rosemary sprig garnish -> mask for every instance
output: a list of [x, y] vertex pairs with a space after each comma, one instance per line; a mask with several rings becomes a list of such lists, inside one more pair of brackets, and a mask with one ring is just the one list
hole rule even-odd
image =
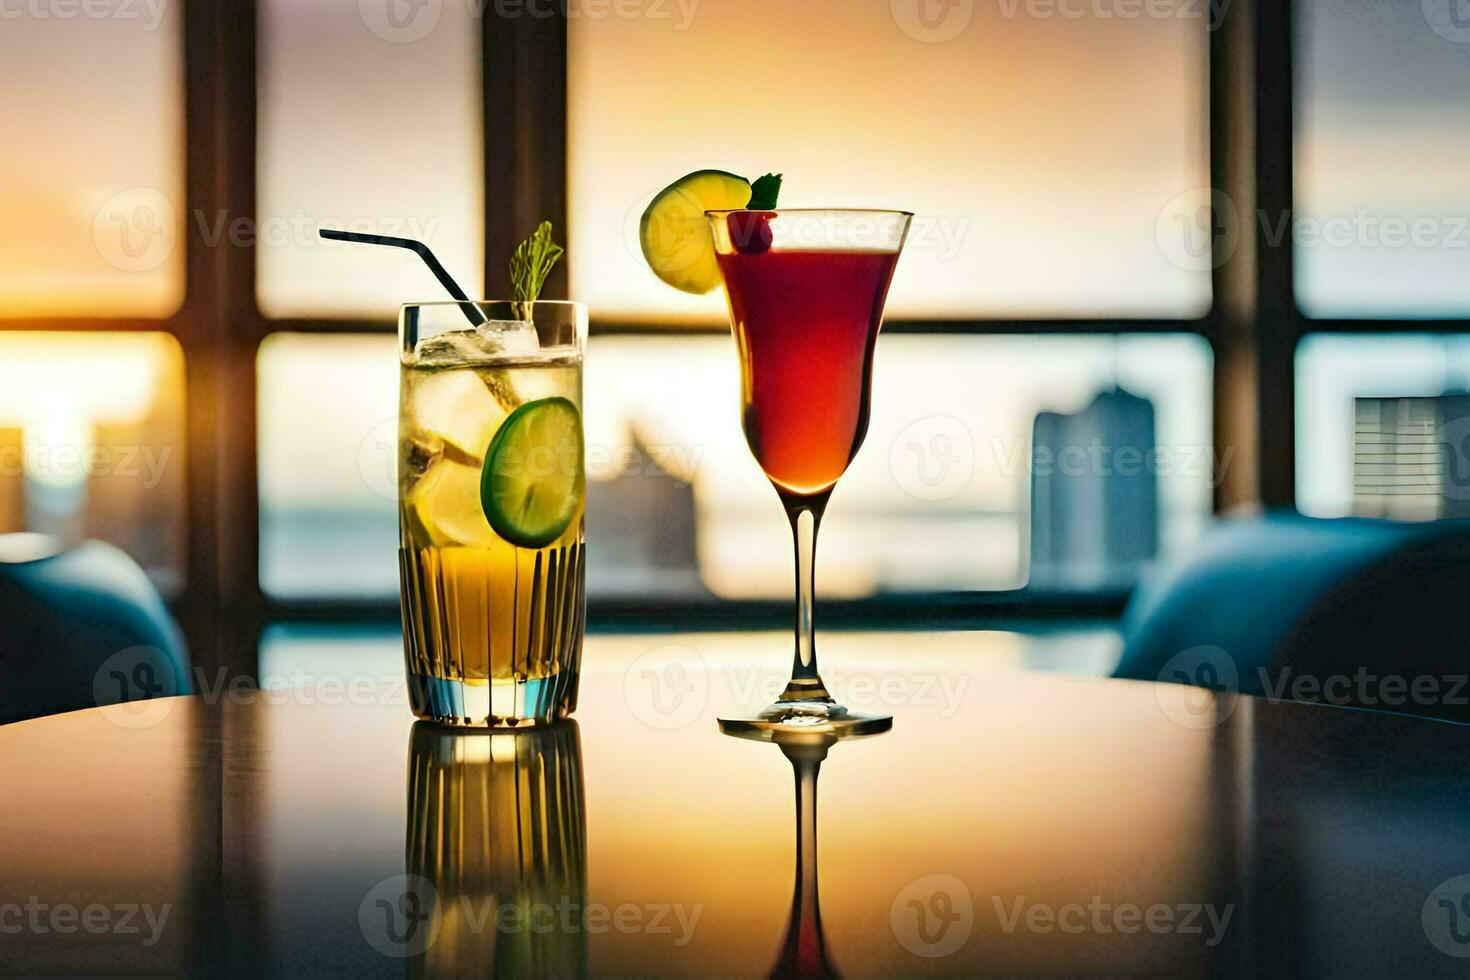
[[528, 303], [536, 301], [553, 267], [566, 250], [552, 240], [552, 224], [548, 221], [543, 221], [532, 234], [516, 248], [510, 260], [510, 273], [513, 296], [517, 302]]

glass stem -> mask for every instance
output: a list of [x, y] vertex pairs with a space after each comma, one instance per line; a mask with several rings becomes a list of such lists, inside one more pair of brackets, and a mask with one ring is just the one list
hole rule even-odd
[[782, 750], [794, 767], [796, 787], [796, 875], [786, 937], [780, 957], [771, 977], [825, 978], [837, 976], [828, 961], [821, 921], [818, 887], [817, 838], [817, 785], [820, 766], [828, 751], [828, 744], [812, 745], [782, 745]]
[[821, 518], [830, 495], [830, 491], [811, 497], [782, 496], [794, 538], [796, 586], [795, 654], [791, 679], [781, 697], [780, 701], [803, 700], [833, 701], [818, 673], [815, 645], [814, 598], [814, 566], [817, 535]]

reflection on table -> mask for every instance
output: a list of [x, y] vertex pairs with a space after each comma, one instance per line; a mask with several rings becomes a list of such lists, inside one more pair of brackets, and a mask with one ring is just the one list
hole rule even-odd
[[774, 978], [834, 978], [840, 976], [828, 955], [821, 919], [817, 839], [818, 809], [817, 783], [822, 764], [837, 741], [852, 741], [885, 733], [886, 728], [863, 735], [849, 729], [845, 738], [826, 732], [803, 732], [799, 730], [726, 728], [725, 733], [733, 737], [775, 743], [790, 763], [795, 776], [796, 866], [790, 913], [783, 942], [770, 975]]
[[[411, 734], [405, 867], [410, 884], [422, 880], [422, 913], [409, 902], [400, 907], [388, 941], [400, 940], [415, 975], [580, 976], [587, 972], [586, 909], [586, 825], [580, 734], [576, 723], [566, 719], [546, 728], [509, 733], [459, 733], [424, 722], [415, 723]], [[415, 913], [426, 916], [422, 955], [410, 945]]]

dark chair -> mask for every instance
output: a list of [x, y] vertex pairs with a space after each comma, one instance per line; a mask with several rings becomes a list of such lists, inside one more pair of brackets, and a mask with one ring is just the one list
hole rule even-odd
[[187, 654], [180, 634], [159, 594], [139, 567], [119, 549], [96, 540], [66, 551], [57, 551], [42, 536], [0, 534], [0, 723], [94, 706], [192, 692]]
[[1410, 713], [1470, 724], [1470, 634], [1457, 613], [1470, 596], [1470, 521], [1407, 523], [1362, 519], [1320, 520], [1291, 514], [1222, 521], [1182, 562], [1157, 571], [1137, 592], [1124, 618], [1124, 654], [1114, 676], [1192, 684], [1287, 700], [1312, 701]]

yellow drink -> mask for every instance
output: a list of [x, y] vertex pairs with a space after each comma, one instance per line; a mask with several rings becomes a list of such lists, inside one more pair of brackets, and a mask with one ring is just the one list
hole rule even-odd
[[[584, 618], [584, 539], [581, 425], [581, 354], [562, 350], [502, 355], [471, 330], [425, 340], [401, 365], [399, 446], [400, 570], [406, 660], [412, 708], [419, 717], [457, 725], [517, 725], [547, 722], [574, 709]], [[515, 476], [566, 476], [559, 500], [569, 513], [554, 513], [550, 524], [535, 522], [536, 485], [501, 511], [485, 495], [486, 455], [500, 444], [501, 468]], [[549, 404], [574, 433], [549, 429], [536, 414]]]

